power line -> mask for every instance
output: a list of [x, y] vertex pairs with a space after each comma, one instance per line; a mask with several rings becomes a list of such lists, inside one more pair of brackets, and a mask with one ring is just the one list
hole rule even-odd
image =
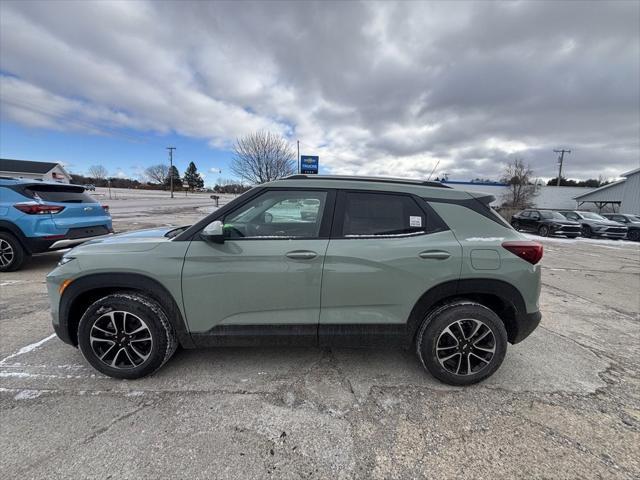
[[563, 165], [564, 155], [566, 153], [571, 153], [571, 150], [559, 149], [561, 150], [552, 150], [556, 153], [559, 153], [560, 155], [558, 158], [559, 168], [559, 172], [557, 180], [557, 186], [560, 186], [561, 180], [562, 169]]

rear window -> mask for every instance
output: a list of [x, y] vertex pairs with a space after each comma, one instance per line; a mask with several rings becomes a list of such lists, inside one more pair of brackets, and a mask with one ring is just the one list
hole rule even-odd
[[387, 194], [359, 193], [346, 193], [345, 198], [345, 205], [342, 229], [342, 236], [347, 237], [395, 236], [424, 233], [426, 229], [426, 218], [424, 212], [412, 198], [407, 196]]
[[25, 188], [24, 193], [29, 197], [35, 199], [39, 198], [44, 201], [60, 203], [97, 203], [96, 200], [86, 193], [82, 187], [73, 187], [49, 185], [31, 185]]

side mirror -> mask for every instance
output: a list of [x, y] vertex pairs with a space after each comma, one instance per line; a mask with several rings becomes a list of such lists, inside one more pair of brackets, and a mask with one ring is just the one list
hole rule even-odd
[[220, 244], [224, 243], [224, 239], [223, 224], [221, 221], [217, 220], [208, 225], [203, 229], [201, 234], [205, 239], [205, 240]]

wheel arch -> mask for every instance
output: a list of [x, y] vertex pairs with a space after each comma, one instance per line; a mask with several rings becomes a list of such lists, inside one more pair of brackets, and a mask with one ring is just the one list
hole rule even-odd
[[11, 222], [4, 220], [0, 220], [0, 232], [4, 232], [9, 233], [15, 237], [27, 254], [31, 254], [32, 252], [29, 246], [25, 236], [21, 229]]
[[190, 348], [194, 346], [187, 327], [176, 301], [166, 287], [156, 280], [143, 274], [131, 273], [101, 273], [87, 275], [74, 280], [65, 290], [60, 300], [59, 313], [60, 333], [65, 336], [64, 340], [77, 347], [77, 330], [80, 319], [88, 307], [96, 300], [112, 293], [127, 291], [145, 294], [158, 303], [163, 308], [176, 332], [177, 338], [183, 347]]
[[509, 343], [517, 343], [520, 338], [520, 317], [526, 314], [526, 307], [522, 296], [517, 288], [507, 282], [494, 279], [480, 278], [478, 279], [464, 279], [446, 282], [433, 287], [425, 292], [415, 304], [408, 319], [408, 342], [413, 343], [422, 323], [429, 312], [449, 302], [464, 299], [474, 301], [494, 311], [503, 322], [507, 331]]

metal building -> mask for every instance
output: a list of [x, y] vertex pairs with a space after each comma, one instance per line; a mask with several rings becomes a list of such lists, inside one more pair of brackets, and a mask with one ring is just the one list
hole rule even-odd
[[621, 174], [624, 179], [601, 187], [584, 194], [574, 197], [578, 205], [578, 208], [585, 204], [593, 204], [599, 212], [615, 212], [631, 214], [640, 214], [640, 168]]

